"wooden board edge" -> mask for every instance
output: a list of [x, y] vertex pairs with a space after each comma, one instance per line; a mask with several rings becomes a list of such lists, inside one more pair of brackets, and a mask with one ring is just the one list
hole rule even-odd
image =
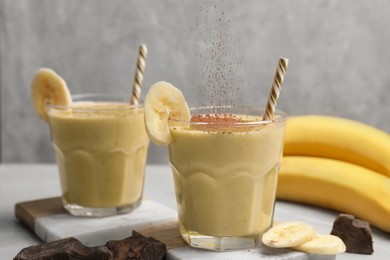
[[40, 217], [51, 215], [60, 214], [66, 213], [66, 211], [63, 207], [61, 197], [53, 197], [51, 198], [47, 198], [29, 201], [20, 202], [15, 204], [14, 212], [16, 218], [24, 224], [29, 229], [34, 232], [35, 224], [35, 220]]
[[141, 235], [145, 237], [152, 237], [158, 240], [166, 245], [167, 250], [180, 247], [189, 246], [182, 237], [179, 229], [177, 221], [171, 221], [171, 222], [143, 227], [133, 230], [133, 235], [137, 235], [137, 234]]

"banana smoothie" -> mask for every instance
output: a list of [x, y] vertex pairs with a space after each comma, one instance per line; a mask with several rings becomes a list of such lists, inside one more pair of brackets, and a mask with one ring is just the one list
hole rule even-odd
[[145, 166], [149, 141], [144, 126], [144, 111], [143, 106], [131, 106], [127, 103], [115, 101], [111, 96], [93, 96], [84, 96], [80, 99], [99, 101], [79, 101], [75, 100], [71, 106], [49, 106], [48, 115], [52, 139], [58, 165], [65, 209], [76, 215], [101, 216], [129, 212], [139, 205], [142, 196]]
[[227, 106], [215, 106], [190, 109], [181, 91], [168, 82], [161, 81], [154, 84], [150, 89], [145, 99], [145, 124], [149, 139], [157, 145], [168, 145], [170, 165], [172, 169], [177, 202], [180, 232], [185, 241], [191, 246], [206, 249], [220, 251], [253, 247], [261, 244], [260, 237], [272, 224], [277, 181], [284, 143], [284, 132], [287, 116], [278, 110], [272, 120], [263, 120], [264, 110], [260, 108]]
[[[285, 117], [279, 116], [273, 123], [265, 124], [261, 117], [239, 114], [204, 114], [193, 116], [189, 122], [170, 120], [170, 127], [173, 140], [169, 146], [169, 156], [174, 178], [181, 232], [185, 240], [194, 246], [204, 247], [208, 244], [214, 247], [213, 243], [218, 244], [218, 239], [223, 238], [238, 241], [240, 247], [249, 241], [250, 246], [269, 228], [272, 222], [278, 173], [282, 154], [285, 122]], [[195, 110], [196, 114], [203, 111]]]

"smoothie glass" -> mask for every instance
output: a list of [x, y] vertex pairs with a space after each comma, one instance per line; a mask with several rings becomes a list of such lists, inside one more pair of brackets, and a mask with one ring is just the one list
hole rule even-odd
[[[282, 156], [285, 126], [287, 117], [283, 112], [276, 111], [274, 121], [262, 121], [263, 109], [247, 107], [226, 107], [191, 108], [191, 115], [204, 115], [199, 117], [197, 122], [168, 120], [173, 141], [169, 146], [169, 157], [173, 173], [178, 210], [179, 223], [181, 235], [191, 246], [206, 249], [221, 251], [254, 247], [260, 243], [260, 237], [272, 224], [278, 173]], [[214, 122], [209, 111], [218, 111], [219, 120]]]
[[84, 94], [80, 95], [74, 95], [72, 105], [68, 106], [62, 106], [48, 105], [48, 112], [52, 143], [55, 151], [62, 191], [62, 199], [65, 209], [73, 215], [97, 217], [115, 215], [130, 212], [140, 205], [143, 191], [144, 174], [149, 141], [144, 125], [144, 114], [143, 105], [129, 105], [128, 95], [100, 94]]

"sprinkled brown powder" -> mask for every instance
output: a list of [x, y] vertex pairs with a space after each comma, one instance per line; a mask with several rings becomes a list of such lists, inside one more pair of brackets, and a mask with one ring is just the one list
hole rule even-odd
[[191, 125], [191, 130], [197, 130], [211, 132], [217, 132], [219, 134], [227, 134], [235, 132], [244, 132], [251, 131], [259, 127], [255, 124], [244, 124], [246, 123], [255, 122], [254, 119], [250, 120], [249, 118], [245, 119], [238, 115], [232, 114], [199, 114], [191, 117], [191, 122], [195, 123]]
[[196, 25], [199, 35], [199, 52], [198, 56], [200, 60], [200, 76], [198, 80], [200, 92], [203, 96], [201, 100], [200, 106], [213, 105], [209, 113], [224, 113], [220, 106], [235, 105], [240, 101], [239, 88], [245, 88], [247, 84], [244, 81], [244, 76], [241, 59], [238, 46], [239, 40], [239, 32], [236, 26], [237, 22], [236, 15], [236, 0], [231, 1], [219, 0], [212, 1], [206, 0], [200, 0], [199, 20]]
[[232, 114], [204, 114], [202, 115], [196, 115], [192, 116], [191, 121], [192, 122], [201, 122], [210, 123], [223, 124], [239, 122], [246, 122], [237, 116]]

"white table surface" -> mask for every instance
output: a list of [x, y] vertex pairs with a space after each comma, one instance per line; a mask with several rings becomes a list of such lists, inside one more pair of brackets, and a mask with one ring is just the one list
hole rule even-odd
[[[58, 196], [60, 196], [60, 188], [56, 166], [53, 164], [48, 165], [40, 164], [0, 164], [0, 259], [11, 259], [23, 248], [35, 244], [41, 243], [38, 237], [21, 225], [14, 215], [14, 205], [19, 202]], [[329, 233], [334, 219], [338, 213], [322, 209], [278, 201], [276, 205], [275, 214], [275, 220], [279, 221], [300, 220], [307, 222], [316, 228], [318, 232]], [[172, 177], [170, 169], [168, 165], [148, 165], [146, 171], [144, 194], [146, 198], [156, 201], [172, 209], [176, 209], [176, 203]], [[374, 229], [374, 255], [343, 254], [338, 255], [337, 259], [390, 259], [390, 234], [384, 233]], [[198, 254], [195, 249], [194, 254]]]

